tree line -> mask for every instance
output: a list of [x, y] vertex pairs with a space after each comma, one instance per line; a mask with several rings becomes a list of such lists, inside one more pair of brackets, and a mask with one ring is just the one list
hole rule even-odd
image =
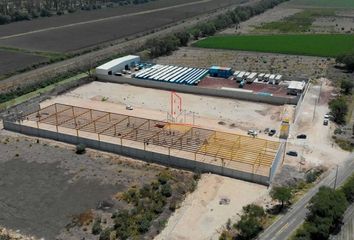
[[349, 180], [341, 188], [337, 190], [327, 187], [321, 187], [318, 192], [310, 201], [308, 208], [309, 212], [303, 225], [297, 232], [293, 240], [303, 240], [324, 239], [328, 239], [331, 234], [335, 234], [340, 231], [344, 214], [347, 208], [350, 204], [354, 203], [354, 175], [349, 178]]
[[274, 7], [279, 4], [289, 0], [262, 0], [257, 3], [251, 6], [241, 6], [237, 7], [233, 10], [228, 11], [219, 15], [213, 19], [197, 25], [184, 31], [162, 38], [158, 38], [152, 39], [148, 41], [146, 46], [149, 50], [151, 58], [157, 57], [170, 54], [173, 51], [177, 49], [182, 46], [186, 46], [191, 39], [197, 40], [201, 37], [205, 37], [214, 35], [218, 31], [247, 20], [254, 16], [262, 13], [269, 9]]
[[67, 13], [72, 13], [78, 10], [85, 10], [87, 11], [92, 10], [99, 9], [103, 7], [110, 7], [121, 6], [125, 5], [146, 3], [154, 0], [0, 0], [0, 25], [9, 23], [17, 21], [28, 20], [34, 19], [40, 17], [49, 17], [53, 15], [61, 15]]

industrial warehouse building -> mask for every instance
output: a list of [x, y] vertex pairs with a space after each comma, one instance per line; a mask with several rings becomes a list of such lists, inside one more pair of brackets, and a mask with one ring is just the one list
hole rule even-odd
[[[301, 98], [306, 82], [298, 83], [293, 83], [293, 81], [285, 81], [282, 75], [276, 74], [239, 71], [235, 71], [230, 67], [211, 66], [209, 69], [205, 68], [198, 68], [183, 66], [156, 64], [150, 64], [140, 63], [140, 58], [137, 56], [131, 55], [116, 59], [96, 68], [96, 76], [99, 81], [128, 84], [144, 87], [156, 88], [165, 90], [222, 97], [234, 98], [242, 100], [262, 102], [279, 105], [280, 104], [292, 104], [296, 105]], [[124, 71], [124, 69], [131, 69], [131, 71]]]
[[133, 55], [130, 55], [115, 59], [104, 64], [96, 68], [96, 74], [108, 75], [112, 75], [117, 72], [121, 72], [123, 70], [127, 70], [135, 66], [140, 63], [140, 57], [138, 56]]

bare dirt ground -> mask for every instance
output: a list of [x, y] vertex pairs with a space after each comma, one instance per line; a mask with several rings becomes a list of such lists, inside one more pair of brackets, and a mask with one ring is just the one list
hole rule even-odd
[[[239, 0], [202, 0], [189, 3], [183, 3], [179, 4], [168, 0], [167, 4], [162, 1], [158, 1], [162, 7], [157, 4], [146, 11], [141, 10], [139, 7], [130, 14], [124, 14], [122, 13], [93, 21], [83, 21], [50, 28], [45, 27], [32, 31], [20, 33], [8, 36], [4, 36], [0, 38], [0, 45], [34, 50], [62, 52], [70, 52], [94, 46], [98, 44], [108, 42], [136, 34], [142, 33], [184, 20], [203, 14], [215, 11], [217, 9], [240, 3]], [[97, 12], [111, 11], [104, 9]], [[19, 25], [17, 29], [22, 29]], [[71, 15], [64, 16], [69, 18]]]
[[30, 21], [24, 21], [14, 22], [10, 24], [2, 25], [0, 27], [0, 38], [5, 38], [14, 35], [33, 32], [33, 31], [44, 30], [49, 28], [53, 28], [60, 27], [68, 25], [76, 24], [88, 21], [96, 21], [101, 19], [119, 16], [127, 14], [131, 14], [155, 9], [168, 7], [192, 2], [197, 2], [201, 0], [157, 0], [142, 4], [134, 5], [121, 6], [112, 8], [105, 8], [97, 10], [89, 11], [79, 11], [72, 14], [67, 14], [59, 16], [57, 15], [51, 17], [34, 19]]
[[215, 65], [231, 67], [235, 70], [239, 70], [255, 72], [274, 73], [281, 74], [290, 80], [293, 80], [301, 77], [312, 78], [320, 77], [325, 75], [328, 67], [335, 62], [324, 58], [303, 56], [298, 56], [279, 54], [260, 53], [252, 52], [234, 51], [226, 50], [204, 49], [192, 48], [186, 47], [174, 52], [172, 55], [156, 59], [156, 62], [162, 64], [172, 64], [184, 66], [188, 66], [209, 68], [210, 66]]
[[324, 33], [329, 33], [327, 32], [334, 33], [349, 33], [354, 32], [354, 13], [352, 13], [351, 17], [339, 16], [323, 18], [318, 18], [313, 22], [312, 26], [312, 30], [313, 32]]
[[[266, 104], [249, 102], [232, 99], [221, 98], [178, 93], [182, 98], [182, 109], [186, 110], [186, 115], [183, 114], [179, 119], [184, 121], [184, 115], [186, 118], [186, 123], [193, 124], [193, 111], [195, 125], [216, 130], [245, 134], [249, 128], [263, 130], [266, 128], [273, 128], [278, 129], [280, 122], [283, 107]], [[67, 93], [43, 102], [41, 105], [46, 106], [55, 103], [68, 103], [79, 106], [115, 112], [129, 115], [159, 120], [167, 120], [167, 112], [170, 112], [170, 92], [161, 90], [112, 83], [92, 82]], [[130, 104], [134, 109], [132, 112], [124, 108]], [[220, 120], [226, 124], [219, 124]], [[263, 121], [254, 121], [261, 118]], [[234, 123], [234, 127], [229, 126]]]
[[[165, 229], [154, 240], [182, 240], [193, 239], [195, 240], [218, 239], [220, 235], [220, 231], [222, 227], [226, 223], [228, 219], [237, 220], [238, 214], [242, 212], [242, 207], [246, 205], [266, 197], [267, 192], [267, 188], [263, 186], [211, 174], [204, 174], [199, 182], [196, 191], [189, 195], [183, 203], [180, 209], [177, 210], [170, 218]], [[230, 203], [226, 205], [220, 205], [219, 202], [222, 198], [229, 199]]]
[[[32, 235], [38, 238], [53, 239], [57, 236], [62, 240], [87, 238], [85, 239], [97, 239], [97, 237], [90, 234], [90, 230], [86, 233], [79, 228], [71, 225], [73, 217], [92, 209], [94, 216], [98, 214], [104, 216], [112, 212], [122, 207], [122, 203], [113, 197], [118, 193], [124, 191], [133, 186], [139, 187], [146, 183], [150, 183], [163, 168], [156, 165], [143, 163], [139, 161], [115, 155], [91, 151], [83, 155], [75, 154], [73, 146], [46, 140], [37, 141], [33, 138], [20, 136], [1, 129], [0, 134], [0, 213], [0, 225], [15, 230], [19, 229], [22, 233]], [[107, 209], [102, 210], [99, 205], [104, 201], [113, 205]], [[86, 226], [89, 230], [90, 226]]]
[[37, 63], [46, 62], [48, 59], [44, 57], [28, 54], [18, 52], [14, 52], [4, 51], [0, 50], [0, 57], [1, 61], [3, 61], [1, 65], [0, 66], [0, 76], [3, 75], [11, 73], [17, 70], [22, 69], [30, 65], [37, 64]]
[[[298, 152], [299, 156], [297, 157], [286, 156], [286, 164], [297, 166], [299, 169], [304, 168], [309, 168], [321, 165], [330, 168], [344, 160], [345, 160], [349, 153], [342, 150], [337, 146], [331, 138], [331, 134], [337, 126], [331, 121], [328, 126], [323, 125], [324, 115], [329, 112], [328, 105], [330, 94], [333, 90], [329, 80], [323, 79], [316, 84], [312, 84], [301, 106], [301, 112], [297, 120], [295, 125], [292, 126], [290, 134], [289, 143], [287, 146], [287, 151], [294, 150]], [[305, 134], [308, 136], [306, 140], [295, 138], [299, 134]], [[303, 164], [299, 163], [303, 160]]]

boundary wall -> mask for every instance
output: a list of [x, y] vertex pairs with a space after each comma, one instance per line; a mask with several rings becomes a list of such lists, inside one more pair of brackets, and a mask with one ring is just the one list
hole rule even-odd
[[266, 103], [276, 105], [292, 104], [295, 105], [298, 103], [299, 97], [291, 98], [272, 96], [260, 95], [251, 93], [219, 89], [206, 88], [193, 86], [163, 82], [122, 77], [111, 75], [106, 75], [96, 74], [98, 81], [124, 84], [128, 84], [136, 86], [152, 88], [173, 91], [195, 94], [207, 95], [212, 96], [232, 98], [241, 100]]
[[283, 142], [281, 142], [279, 146], [279, 148], [273, 162], [271, 167], [270, 170], [269, 177], [270, 181], [269, 185], [271, 185], [273, 179], [280, 163], [282, 162], [283, 157], [285, 153], [285, 143]]
[[256, 183], [269, 186], [279, 163], [281, 154], [277, 153], [276, 158], [270, 170], [269, 176], [264, 176], [240, 171], [223, 166], [214, 165], [207, 163], [192, 160], [154, 152], [148, 151], [127, 146], [79, 137], [72, 135], [50, 131], [38, 128], [21, 125], [16, 122], [4, 121], [4, 129], [27, 135], [50, 139], [76, 145], [80, 143], [84, 144], [89, 148], [105, 151], [122, 155], [139, 159], [148, 162], [152, 162], [164, 165], [205, 173], [209, 172], [229, 177]]

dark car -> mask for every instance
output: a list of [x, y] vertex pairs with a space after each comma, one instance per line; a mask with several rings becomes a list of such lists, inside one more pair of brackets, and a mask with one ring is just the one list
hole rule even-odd
[[270, 130], [268, 134], [269, 136], [273, 136], [276, 132], [277, 131], [273, 129], [271, 130]]
[[307, 135], [303, 134], [297, 135], [297, 138], [300, 139], [306, 139], [307, 137]]
[[297, 157], [298, 155], [299, 154], [295, 151], [289, 151], [288, 150], [287, 155]]

